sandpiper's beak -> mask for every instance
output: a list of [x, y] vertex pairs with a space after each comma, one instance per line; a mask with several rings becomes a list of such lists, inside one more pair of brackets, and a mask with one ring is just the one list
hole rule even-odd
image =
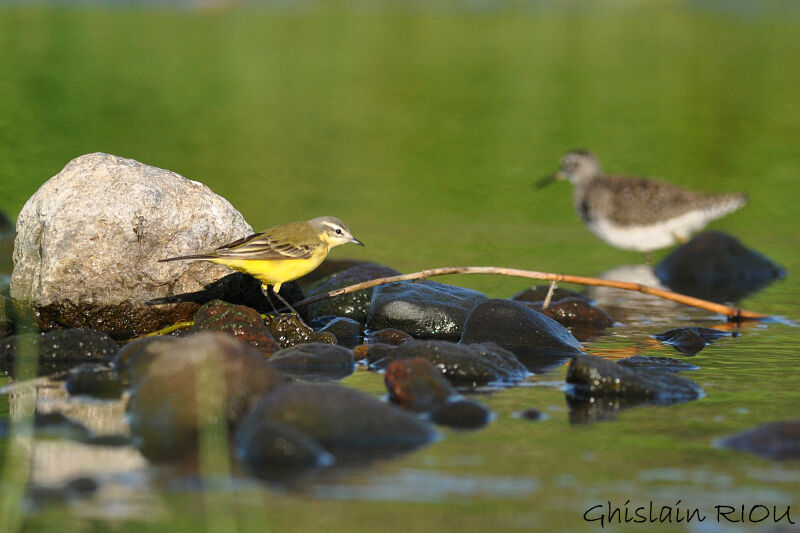
[[559, 170], [553, 174], [546, 176], [540, 180], [536, 184], [536, 188], [540, 189], [556, 181], [562, 181], [568, 179], [567, 175], [563, 170]]
[[556, 174], [552, 174], [544, 177], [539, 180], [535, 185], [538, 190], [552, 183], [558, 179]]
[[349, 242], [362, 246], [364, 246], [366, 245], [359, 240], [354, 237], [351, 236]]

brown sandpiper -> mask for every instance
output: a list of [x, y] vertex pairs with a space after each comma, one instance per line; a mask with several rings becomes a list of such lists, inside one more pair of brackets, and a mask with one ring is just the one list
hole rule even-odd
[[747, 196], [743, 194], [706, 194], [694, 192], [663, 181], [629, 176], [603, 176], [598, 159], [589, 151], [571, 151], [561, 158], [561, 167], [556, 173], [541, 180], [538, 184], [540, 188], [553, 181], [562, 180], [571, 182], [573, 186], [573, 206], [589, 230], [610, 245], [627, 250], [636, 250], [648, 253], [681, 242], [686, 242], [692, 233], [702, 229], [710, 222], [738, 209], [747, 203]]

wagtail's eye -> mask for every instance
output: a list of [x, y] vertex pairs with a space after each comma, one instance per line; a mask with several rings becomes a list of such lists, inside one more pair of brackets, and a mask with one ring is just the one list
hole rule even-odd
[[342, 230], [338, 228], [336, 230], [336, 234], [340, 235], [342, 234]]

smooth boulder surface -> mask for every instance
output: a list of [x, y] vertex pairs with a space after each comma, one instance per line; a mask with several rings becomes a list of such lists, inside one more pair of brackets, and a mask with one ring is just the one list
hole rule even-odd
[[66, 390], [72, 395], [82, 395], [110, 399], [120, 398], [128, 384], [127, 379], [109, 365], [101, 364], [82, 364], [72, 369], [65, 383]]
[[375, 330], [394, 328], [405, 332], [416, 338], [458, 340], [467, 316], [474, 307], [488, 299], [484, 294], [470, 289], [428, 281], [397, 283], [376, 287], [373, 296], [366, 324], [368, 329]]
[[55, 176], [46, 182], [25, 204], [18, 217], [10, 295], [20, 314], [35, 320], [43, 330], [61, 327], [89, 327], [105, 331], [116, 337], [128, 337], [192, 317], [199, 304], [187, 302], [169, 305], [146, 305], [149, 300], [196, 291], [230, 273], [227, 268], [201, 261], [158, 263], [158, 259], [205, 252], [252, 233], [252, 229], [231, 204], [204, 185], [173, 172], [109, 154], [91, 153], [72, 160]]
[[224, 333], [199, 333], [170, 341], [150, 342], [127, 364], [136, 365], [136, 358], [150, 359], [146, 370], [132, 378], [131, 391], [127, 414], [134, 443], [146, 457], [157, 460], [192, 458], [197, 448], [198, 428], [222, 419], [228, 428], [233, 428], [263, 395], [286, 382], [257, 349]]
[[416, 340], [406, 342], [394, 348], [387, 345], [371, 345], [369, 355], [371, 357], [374, 348], [385, 346], [389, 349], [379, 351], [381, 358], [370, 362], [370, 369], [382, 369], [388, 367], [391, 362], [403, 359], [418, 358], [426, 359], [454, 385], [476, 386], [490, 383], [515, 382], [527, 377], [530, 373], [511, 352], [492, 343], [466, 344], [435, 340]]
[[541, 373], [561, 364], [569, 357], [583, 352], [580, 342], [561, 325], [554, 320], [516, 301], [500, 299], [492, 299], [480, 304], [473, 309], [467, 318], [461, 338], [461, 343], [477, 343], [492, 342], [514, 353], [521, 362], [532, 372]]
[[221, 331], [232, 335], [239, 340], [247, 342], [266, 354], [270, 354], [280, 350], [280, 345], [272, 336], [269, 329], [265, 324], [259, 313], [254, 309], [241, 305], [230, 304], [217, 299], [202, 306], [195, 315], [192, 331]]
[[269, 418], [253, 418], [240, 425], [235, 433], [234, 439], [236, 457], [258, 476], [269, 477], [278, 474], [286, 473], [286, 469], [297, 469], [328, 466], [334, 461], [333, 457], [318, 443], [303, 433], [291, 427]]
[[92, 363], [107, 362], [113, 358], [119, 348], [116, 342], [107, 334], [100, 331], [88, 329], [65, 329], [42, 333], [28, 333], [16, 335], [3, 339], [0, 343], [0, 367], [8, 370], [12, 369], [19, 354], [38, 353], [38, 374], [46, 374], [66, 370], [84, 363]]
[[317, 331], [321, 333], [330, 333], [334, 335], [338, 344], [351, 348], [359, 344], [363, 337], [362, 324], [355, 320], [347, 317], [335, 317]]
[[[373, 295], [374, 287], [360, 291], [327, 299], [310, 305], [310, 314], [314, 317], [329, 315], [348, 317], [364, 325], [366, 321]], [[401, 273], [390, 267], [374, 263], [360, 263], [335, 273], [323, 279], [308, 291], [308, 297], [326, 293], [333, 290], [373, 279], [398, 275]]]
[[741, 432], [721, 440], [719, 444], [725, 448], [752, 453], [764, 457], [777, 460], [795, 460], [800, 459], [800, 420], [793, 420], [767, 423]]
[[600, 357], [588, 355], [580, 355], [571, 359], [565, 382], [573, 386], [569, 394], [578, 398], [593, 399], [613, 398], [633, 402], [645, 402], [665, 405], [698, 399], [703, 393], [702, 389], [690, 379], [665, 372], [658, 372], [624, 366]]
[[411, 358], [409, 359], [399, 359], [393, 362], [385, 370], [384, 381], [391, 401], [401, 406], [414, 411], [426, 411], [446, 401], [457, 393], [448, 380], [428, 360], [421, 358]]
[[725, 233], [716, 231], [709, 231], [697, 235], [688, 242], [677, 248], [656, 266], [655, 273], [661, 282], [676, 292], [720, 302], [729, 301], [737, 301], [746, 295], [759, 290], [774, 280], [785, 277], [785, 270], [765, 256], [746, 247], [734, 237]]
[[259, 424], [261, 420], [270, 419], [291, 427], [313, 439], [334, 455], [348, 457], [364, 452], [388, 452], [412, 449], [430, 441], [437, 435], [432, 427], [400, 408], [383, 402], [360, 391], [333, 384], [291, 384], [279, 388], [263, 397], [242, 422], [242, 426]]
[[270, 365], [289, 376], [314, 381], [325, 381], [341, 379], [351, 374], [355, 368], [355, 361], [353, 351], [341, 346], [325, 343], [305, 343], [281, 350], [272, 355], [268, 361]]
[[446, 426], [456, 429], [477, 429], [485, 426], [492, 420], [492, 414], [490, 410], [475, 400], [463, 398], [441, 404], [435, 408], [430, 413], [431, 421], [438, 425]]

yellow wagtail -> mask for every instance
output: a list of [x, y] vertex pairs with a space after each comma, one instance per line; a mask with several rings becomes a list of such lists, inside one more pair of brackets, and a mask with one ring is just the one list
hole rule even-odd
[[333, 247], [347, 243], [364, 244], [353, 236], [345, 224], [335, 217], [325, 216], [305, 221], [276, 226], [220, 247], [216, 251], [206, 254], [183, 256], [161, 259], [160, 262], [183, 260], [203, 260], [219, 264], [249, 274], [262, 282], [262, 288], [269, 301], [268, 288], [271, 284], [274, 293], [289, 310], [298, 314], [279, 293], [282, 284], [299, 278], [309, 273], [319, 266]]

